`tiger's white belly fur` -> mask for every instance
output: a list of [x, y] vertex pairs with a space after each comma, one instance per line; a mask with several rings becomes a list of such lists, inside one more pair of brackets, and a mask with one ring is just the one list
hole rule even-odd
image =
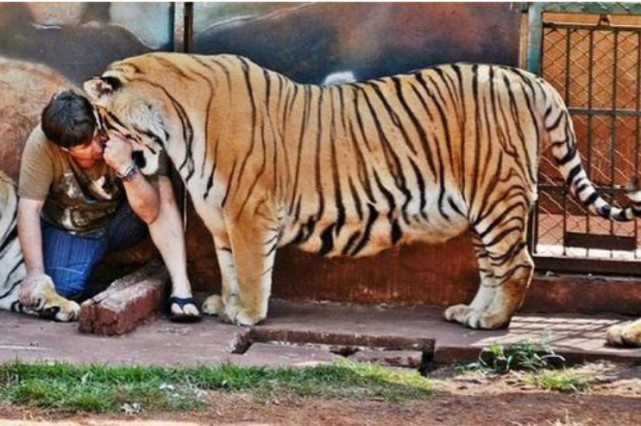
[[[400, 208], [395, 210], [391, 216], [392, 220], [397, 219], [400, 233], [400, 238], [395, 243], [392, 236], [393, 232], [389, 212], [382, 206], [374, 206], [378, 215], [371, 225], [366, 244], [355, 254], [347, 254], [342, 251], [349, 245], [349, 238], [359, 232], [364, 233], [368, 225], [367, 216], [361, 220], [355, 215], [348, 215], [345, 224], [338, 235], [333, 239], [333, 249], [324, 255], [328, 257], [344, 256], [361, 257], [374, 255], [395, 245], [419, 242], [434, 244], [442, 243], [464, 232], [469, 226], [469, 220], [449, 206], [443, 210], [439, 210], [437, 201], [438, 191], [427, 191], [425, 208], [421, 213], [420, 204], [416, 198], [409, 203], [404, 215]], [[336, 214], [328, 213], [325, 219], [316, 224], [313, 235], [305, 241], [300, 243], [294, 243], [298, 248], [307, 252], [318, 253], [322, 246], [322, 230], [336, 221]], [[284, 226], [279, 247], [287, 245], [293, 242], [301, 227], [299, 222], [289, 222]], [[464, 204], [459, 194], [449, 194], [463, 210]], [[443, 217], [443, 213], [447, 214], [449, 221]]]
[[[327, 257], [336, 257], [340, 256], [361, 257], [372, 256], [395, 245], [421, 242], [432, 244], [443, 243], [469, 229], [469, 222], [465, 203], [459, 191], [453, 186], [444, 196], [452, 199], [460, 212], [448, 205], [438, 207], [439, 190], [435, 189], [425, 191], [425, 208], [421, 212], [419, 194], [414, 194], [403, 215], [400, 208], [395, 209], [391, 219], [398, 219], [400, 239], [394, 243], [392, 236], [392, 228], [389, 209], [379, 203], [373, 206], [377, 212], [377, 217], [369, 227], [369, 232], [366, 243], [356, 254], [342, 253], [349, 243], [349, 239], [358, 232], [363, 233], [368, 226], [367, 215], [362, 219], [348, 210], [345, 224], [338, 235], [333, 237], [333, 249], [323, 255]], [[302, 251], [318, 253], [322, 246], [322, 231], [336, 221], [337, 212], [329, 209], [315, 225], [312, 234], [302, 242], [296, 243], [296, 237], [304, 225], [291, 216], [283, 215], [283, 220], [279, 225], [280, 231], [278, 248], [293, 244]], [[225, 192], [226, 182], [217, 181], [209, 199], [194, 199], [194, 206], [198, 214], [210, 230], [225, 232], [226, 222], [220, 204]], [[195, 179], [190, 185], [197, 187], [200, 183]], [[287, 209], [282, 207], [283, 213]], [[442, 215], [446, 214], [449, 220]]]

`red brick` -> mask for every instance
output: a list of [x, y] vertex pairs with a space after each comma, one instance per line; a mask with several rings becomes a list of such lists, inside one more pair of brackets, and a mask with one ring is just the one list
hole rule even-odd
[[157, 261], [152, 261], [134, 272], [113, 282], [105, 291], [82, 303], [79, 324], [79, 328], [81, 332], [105, 335], [118, 335], [126, 333], [132, 330], [154, 312], [160, 309], [166, 297], [166, 288], [170, 277], [163, 264]]

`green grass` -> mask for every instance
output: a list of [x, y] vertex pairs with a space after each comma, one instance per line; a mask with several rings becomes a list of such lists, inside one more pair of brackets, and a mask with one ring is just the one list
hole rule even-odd
[[310, 396], [333, 398], [383, 398], [389, 401], [400, 401], [410, 399], [423, 399], [431, 396], [432, 382], [413, 371], [394, 370], [370, 364], [359, 364], [348, 362], [304, 368], [239, 367], [225, 364], [215, 367], [172, 368], [144, 367], [73, 366], [66, 364], [26, 364], [20, 363], [0, 364], [0, 401], [47, 409], [63, 411], [112, 412], [196, 411], [207, 408], [207, 391], [246, 392], [261, 400], [268, 400], [279, 395]]
[[528, 385], [538, 388], [548, 390], [571, 393], [588, 391], [592, 385], [596, 382], [596, 375], [571, 369], [564, 369], [562, 370], [544, 370], [529, 374], [523, 378], [523, 382]]
[[537, 342], [533, 342], [527, 339], [505, 346], [494, 343], [482, 350], [480, 354], [477, 362], [466, 364], [461, 364], [456, 367], [458, 372], [462, 374], [468, 371], [480, 371], [498, 374], [504, 374], [513, 370], [536, 371], [543, 369], [555, 368], [565, 365], [565, 360], [562, 356], [555, 354], [549, 345], [545, 341]]

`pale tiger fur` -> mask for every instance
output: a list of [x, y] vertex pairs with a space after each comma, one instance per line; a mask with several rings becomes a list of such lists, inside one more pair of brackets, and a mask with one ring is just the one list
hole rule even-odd
[[60, 321], [72, 321], [78, 318], [80, 307], [76, 302], [70, 301], [57, 294], [53, 283], [48, 279], [38, 283], [34, 292], [35, 306], [27, 308], [20, 303], [18, 299], [20, 286], [26, 274], [23, 256], [17, 234], [18, 199], [14, 182], [4, 173], [0, 170], [0, 309], [2, 309], [50, 318]]
[[400, 243], [419, 241], [442, 242], [469, 229], [479, 259], [481, 286], [470, 305], [455, 305], [445, 310], [445, 318], [475, 328], [493, 329], [507, 326], [521, 303], [532, 276], [533, 263], [526, 246], [527, 219], [535, 197], [539, 152], [550, 147], [562, 174], [584, 205], [593, 213], [615, 220], [629, 221], [641, 212], [641, 191], [631, 193], [632, 206], [624, 209], [611, 206], [598, 195], [580, 164], [571, 119], [561, 97], [547, 82], [522, 70], [501, 66], [466, 64], [443, 65], [376, 80], [325, 87], [297, 84], [242, 57], [230, 55], [204, 56], [167, 53], [152, 53], [115, 62], [101, 76], [85, 82], [85, 90], [96, 105], [105, 131], [123, 134], [145, 158], [143, 173], [154, 173], [161, 150], [166, 150], [191, 195], [197, 212], [212, 233], [222, 277], [222, 298], [214, 295], [204, 303], [204, 310], [241, 325], [253, 325], [266, 318], [276, 249], [289, 243], [325, 256], [365, 256]]

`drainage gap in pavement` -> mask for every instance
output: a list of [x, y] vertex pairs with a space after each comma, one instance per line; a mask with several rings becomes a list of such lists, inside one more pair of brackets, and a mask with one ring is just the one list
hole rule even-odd
[[244, 354], [255, 343], [307, 345], [326, 347], [330, 352], [359, 361], [365, 361], [381, 363], [394, 366], [416, 368], [423, 374], [428, 371], [433, 360], [434, 348], [434, 339], [412, 338], [400, 336], [390, 336], [370, 335], [316, 331], [308, 331], [273, 329], [269, 329], [257, 327], [247, 329], [236, 334], [228, 347], [228, 351], [235, 354]]

